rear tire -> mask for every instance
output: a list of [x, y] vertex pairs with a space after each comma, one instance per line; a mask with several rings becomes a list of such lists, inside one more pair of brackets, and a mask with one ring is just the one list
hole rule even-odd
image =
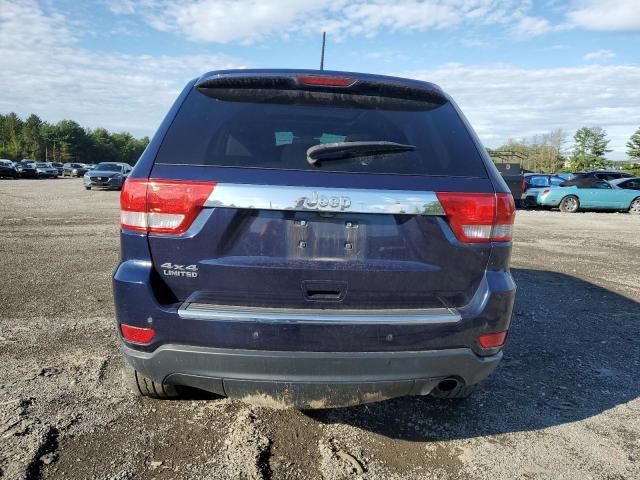
[[434, 397], [440, 399], [464, 399], [469, 397], [476, 389], [476, 385], [469, 385], [459, 384], [452, 388], [441, 388], [446, 381], [442, 382], [433, 389], [430, 394]]
[[563, 198], [560, 203], [559, 208], [561, 212], [568, 213], [575, 213], [579, 210], [580, 204], [579, 200], [576, 196], [570, 195]]
[[637, 197], [630, 203], [629, 214], [640, 215], [640, 197]]
[[160, 383], [142, 375], [133, 368], [127, 367], [127, 371], [126, 373], [129, 383], [130, 390], [138, 396], [160, 399], [174, 399], [179, 397], [178, 391], [174, 385]]
[[86, 185], [85, 189], [87, 190], [91, 190], [91, 187], [87, 187]]

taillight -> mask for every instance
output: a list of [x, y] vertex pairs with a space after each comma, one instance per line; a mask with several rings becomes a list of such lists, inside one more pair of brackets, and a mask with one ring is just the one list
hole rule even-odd
[[523, 192], [527, 190], [527, 185], [525, 180], [523, 179], [521, 184], [521, 188]]
[[452, 231], [461, 242], [470, 243], [484, 243], [494, 241], [511, 241], [513, 225], [515, 217], [515, 206], [512, 195], [506, 194], [451, 192], [438, 192], [437, 196], [443, 208]]
[[147, 344], [151, 342], [155, 335], [155, 330], [148, 328], [137, 327], [124, 324], [120, 324], [120, 328], [123, 338], [127, 341], [132, 343], [143, 344]]
[[141, 231], [151, 233], [178, 234], [184, 233], [191, 225], [209, 197], [215, 186], [215, 182], [199, 182], [178, 180], [128, 179], [124, 184], [121, 194], [121, 228], [129, 230]]
[[301, 83], [305, 85], [312, 86], [319, 86], [342, 87], [349, 87], [355, 84], [357, 80], [353, 78], [345, 77], [334, 76], [318, 75], [298, 75], [297, 80]]
[[497, 193], [496, 196], [496, 215], [491, 237], [492, 241], [501, 242], [511, 241], [513, 234], [513, 224], [515, 220], [515, 215], [516, 211], [513, 196], [510, 194]]
[[544, 191], [543, 189], [542, 195], [545, 195], [549, 193], [550, 191], [550, 189], [545, 189]]

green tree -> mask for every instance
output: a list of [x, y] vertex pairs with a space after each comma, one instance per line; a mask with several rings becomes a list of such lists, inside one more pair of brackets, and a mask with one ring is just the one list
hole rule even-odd
[[0, 143], [3, 155], [9, 158], [16, 159], [21, 159], [23, 152], [23, 141], [22, 136], [23, 122], [16, 113], [12, 112], [0, 118]]
[[118, 148], [114, 143], [111, 135], [105, 128], [99, 128], [92, 131], [88, 134], [92, 144], [91, 147], [91, 156], [90, 161], [94, 163], [105, 162], [109, 161], [113, 162], [118, 160], [119, 153]]
[[89, 140], [86, 132], [77, 122], [70, 120], [62, 120], [56, 124], [56, 136], [59, 143], [61, 160], [66, 162], [73, 161], [81, 162], [86, 159], [89, 149]]
[[41, 160], [64, 162], [73, 161], [91, 163], [106, 161], [116, 161], [134, 164], [149, 143], [149, 137], [136, 138], [127, 132], [111, 133], [103, 128], [88, 131], [73, 120], [63, 120], [55, 124], [47, 123], [33, 113], [24, 121], [14, 112], [7, 114], [0, 114], [0, 158], [19, 160], [26, 157]]
[[610, 162], [605, 158], [605, 154], [611, 151], [608, 147], [610, 140], [606, 138], [608, 133], [600, 127], [582, 127], [574, 134], [574, 142], [575, 142], [571, 159], [572, 168], [575, 170], [587, 170], [606, 167]]
[[626, 144], [627, 148], [627, 153], [630, 158], [637, 161], [640, 161], [640, 128], [638, 128], [631, 136], [629, 140]]
[[24, 153], [27, 157], [38, 160], [42, 160], [44, 156], [45, 143], [42, 134], [43, 121], [35, 114], [31, 114], [23, 124], [22, 135]]
[[148, 136], [138, 140], [126, 132], [121, 132], [112, 134], [112, 139], [118, 151], [118, 162], [128, 163], [132, 165], [137, 161], [149, 142]]

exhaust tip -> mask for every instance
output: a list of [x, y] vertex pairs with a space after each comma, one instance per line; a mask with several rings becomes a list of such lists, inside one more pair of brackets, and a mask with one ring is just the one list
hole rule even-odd
[[457, 378], [451, 377], [445, 379], [438, 383], [434, 390], [445, 393], [453, 391], [461, 385], [461, 382]]

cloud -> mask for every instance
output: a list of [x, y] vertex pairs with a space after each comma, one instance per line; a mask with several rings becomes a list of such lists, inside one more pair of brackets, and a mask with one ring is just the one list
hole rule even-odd
[[[0, 0], [0, 112], [15, 111], [23, 116], [34, 112], [51, 121], [69, 117], [91, 127], [101, 126], [114, 130], [128, 130], [138, 135], [152, 134], [185, 82], [208, 69], [245, 67], [244, 61], [220, 54], [175, 56], [161, 55], [128, 55], [111, 51], [93, 51], [83, 47], [76, 30], [65, 16], [55, 9], [42, 7], [34, 1]], [[529, 69], [506, 65], [479, 65], [448, 64], [437, 68], [394, 73], [437, 82], [455, 97], [486, 144], [494, 147], [511, 137], [528, 136], [560, 127], [573, 130], [583, 125], [600, 125], [616, 134], [612, 136], [613, 158], [624, 158], [624, 142], [640, 123], [640, 67], [613, 65]], [[339, 31], [353, 33], [357, 28], [388, 29], [411, 25], [415, 28], [439, 28], [460, 21], [446, 14], [449, 2], [431, 19], [412, 19], [397, 13], [391, 20], [371, 19], [372, 12], [358, 2], [350, 3], [334, 0], [335, 10], [324, 6], [327, 17], [334, 20]], [[503, 22], [514, 10], [497, 8], [498, 2], [468, 0], [468, 5], [484, 5], [483, 14], [463, 9], [468, 21]], [[350, 7], [357, 7], [350, 15], [362, 19], [351, 28], [340, 24]], [[260, 30], [256, 35], [279, 34], [284, 30]], [[131, 4], [136, 9], [153, 1]], [[265, 11], [270, 11], [272, 2], [266, 2]], [[119, 8], [127, 10], [129, 3], [125, 2]], [[245, 41], [249, 38], [245, 32], [239, 38]], [[493, 16], [485, 17], [487, 7]]]
[[128, 0], [111, 0], [110, 7], [113, 13], [137, 15], [156, 30], [177, 32], [193, 42], [255, 42], [273, 35], [278, 35], [285, 38], [292, 34], [306, 34], [326, 31], [338, 39], [353, 36], [371, 37], [383, 32], [407, 32], [434, 29], [438, 30], [463, 26], [501, 25], [521, 39], [540, 35], [551, 30], [551, 24], [544, 18], [527, 16], [527, 12], [532, 8], [532, 1], [504, 0], [307, 0], [271, 0], [267, 2], [254, 0], [149, 0], [136, 4]]
[[617, 57], [613, 51], [605, 49], [601, 49], [599, 50], [590, 52], [584, 55], [583, 58], [586, 61], [592, 62], [605, 61], [611, 60]]
[[103, 127], [113, 130], [127, 130], [139, 135], [153, 133], [183, 85], [190, 79], [208, 70], [243, 67], [242, 61], [223, 55], [196, 55], [176, 56], [130, 55], [114, 52], [91, 51], [84, 48], [68, 27], [68, 21], [62, 14], [54, 10], [45, 11], [34, 1], [15, 2], [0, 0], [0, 57], [3, 63], [0, 72], [0, 112], [14, 111], [23, 116], [33, 112], [50, 121], [71, 118], [84, 126]]
[[568, 19], [576, 26], [590, 30], [603, 31], [640, 31], [640, 3], [636, 0], [582, 0], [574, 2], [572, 7], [567, 13]]
[[557, 68], [527, 69], [507, 65], [479, 66], [454, 64], [427, 70], [396, 72], [400, 75], [434, 82], [450, 93], [463, 110], [481, 138], [489, 146], [496, 147], [510, 137], [517, 138], [545, 132], [555, 128], [564, 128], [572, 132], [582, 126], [600, 126], [617, 132], [611, 143], [613, 150], [610, 158], [626, 158], [624, 143], [640, 123], [640, 67], [636, 66], [592, 66]]
[[516, 24], [511, 28], [511, 32], [516, 36], [522, 38], [528, 38], [542, 35], [552, 30], [552, 27], [549, 21], [543, 18], [523, 15], [518, 18]]

